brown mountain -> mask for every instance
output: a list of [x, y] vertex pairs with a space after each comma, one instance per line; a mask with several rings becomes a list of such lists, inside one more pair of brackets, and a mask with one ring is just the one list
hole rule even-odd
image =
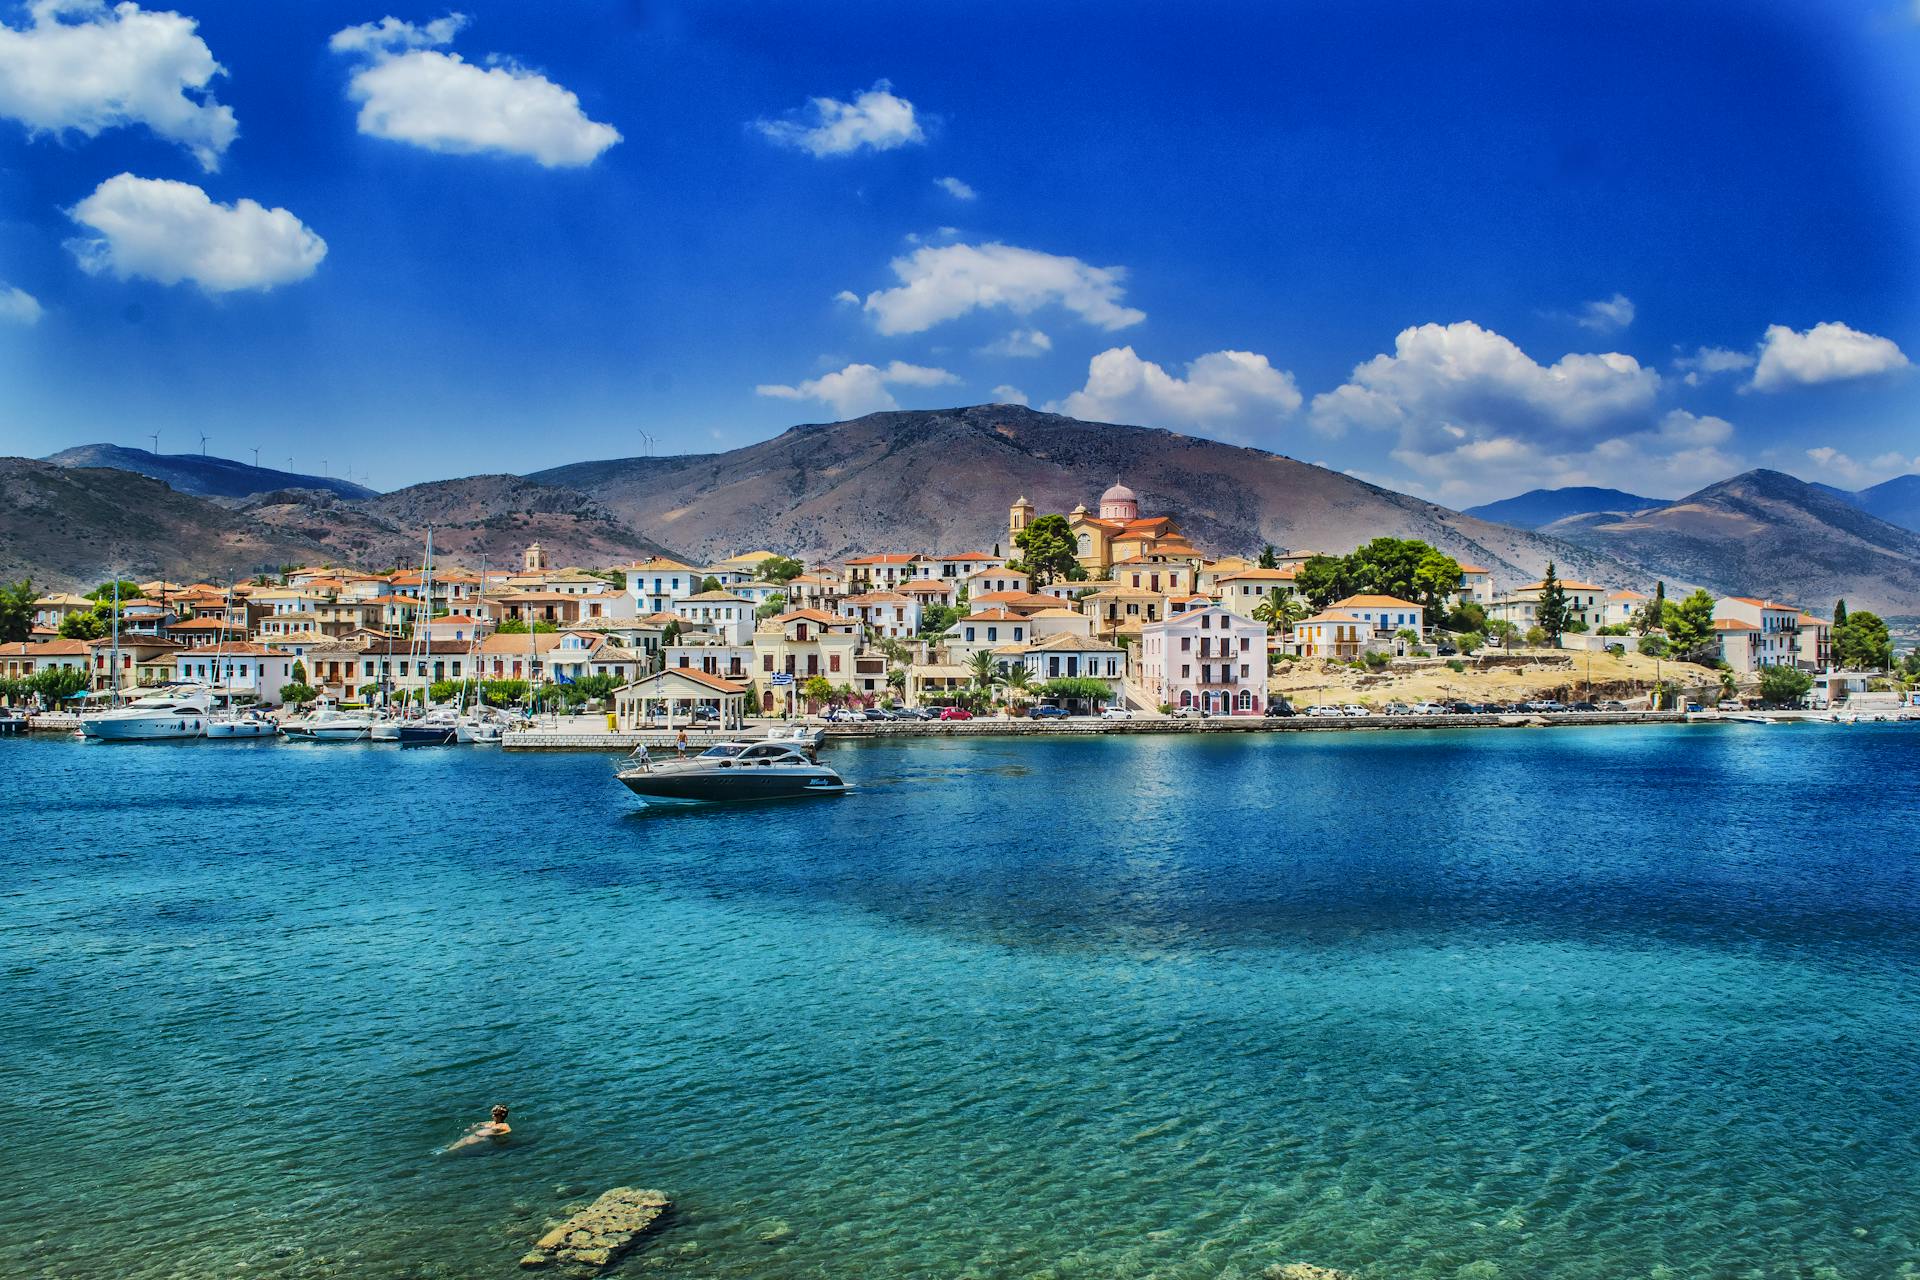
[[159, 576], [180, 580], [247, 578], [262, 568], [311, 557], [318, 546], [300, 534], [266, 527], [206, 499], [174, 491], [162, 481], [124, 470], [62, 466], [21, 458], [0, 458], [0, 579], [11, 581], [26, 577], [48, 588], [90, 587], [117, 574], [143, 580]]
[[1542, 531], [1645, 566], [1659, 573], [1703, 585], [1717, 593], [1769, 597], [1825, 613], [1838, 596], [1850, 605], [1894, 617], [1920, 615], [1920, 536], [1867, 513], [1843, 498], [1778, 471], [1754, 470], [1716, 484], [1667, 505], [1629, 515], [1599, 514], [1570, 518], [1546, 526]]
[[1023, 493], [1044, 513], [1096, 505], [1101, 492], [1119, 479], [1137, 491], [1144, 514], [1174, 514], [1197, 547], [1219, 554], [1255, 554], [1263, 546], [1344, 551], [1377, 534], [1421, 538], [1510, 582], [1537, 577], [1551, 558], [1562, 573], [1624, 586], [1644, 576], [1603, 553], [1475, 518], [1283, 456], [1162, 430], [1087, 422], [1016, 406], [994, 405], [947, 410], [881, 412], [843, 423], [797, 426], [771, 440], [724, 453], [578, 463], [537, 473], [528, 478], [587, 493], [653, 538], [702, 561], [760, 547], [828, 560], [863, 551], [986, 549], [1006, 542], [1007, 507]]
[[117, 573], [140, 579], [164, 576], [175, 581], [243, 579], [288, 563], [336, 563], [371, 569], [416, 565], [420, 558], [425, 527], [434, 525], [437, 559], [477, 566], [483, 556], [497, 566], [517, 563], [528, 542], [541, 541], [553, 563], [591, 566], [624, 561], [662, 551], [591, 497], [512, 476], [485, 476], [433, 483], [357, 500], [326, 491], [283, 490], [237, 501], [179, 493], [161, 480], [119, 469], [66, 466], [20, 458], [0, 458], [0, 581], [28, 577], [49, 589], [89, 587]]

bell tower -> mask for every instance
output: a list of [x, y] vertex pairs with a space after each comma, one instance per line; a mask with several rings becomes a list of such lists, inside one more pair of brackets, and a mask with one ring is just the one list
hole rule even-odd
[[1024, 496], [1020, 496], [1011, 506], [1009, 520], [1009, 545], [1017, 545], [1017, 535], [1032, 523], [1035, 513], [1034, 505]]
[[538, 542], [534, 542], [526, 548], [523, 557], [523, 571], [527, 573], [545, 572], [548, 568], [547, 554]]

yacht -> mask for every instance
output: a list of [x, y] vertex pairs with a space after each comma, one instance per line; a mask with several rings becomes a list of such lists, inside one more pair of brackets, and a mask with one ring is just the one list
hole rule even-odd
[[849, 787], [835, 770], [810, 758], [802, 746], [789, 742], [729, 742], [714, 745], [692, 758], [654, 760], [642, 750], [635, 755], [633, 763], [616, 774], [620, 781], [649, 805], [671, 805], [843, 794]]
[[497, 745], [503, 741], [504, 725], [498, 718], [477, 710], [461, 716], [456, 725], [456, 740], [462, 744]]
[[457, 719], [450, 709], [438, 709], [418, 718], [401, 723], [399, 730], [399, 742], [401, 746], [449, 745], [455, 741], [457, 729]]
[[205, 724], [204, 735], [210, 739], [272, 739], [278, 734], [278, 727], [274, 720], [256, 707], [243, 710], [230, 710], [215, 713]]
[[0, 735], [25, 734], [29, 726], [28, 717], [10, 708], [0, 708]]
[[371, 716], [360, 712], [346, 712], [329, 706], [314, 710], [303, 718], [284, 722], [281, 727], [281, 733], [289, 739], [322, 742], [360, 741], [368, 738], [374, 722]]
[[370, 740], [377, 742], [400, 742], [400, 719], [384, 712], [373, 715], [369, 733]]
[[105, 710], [83, 712], [80, 718], [81, 731], [85, 737], [106, 740], [162, 740], [200, 737], [210, 716], [211, 700], [207, 690], [190, 685], [151, 692], [124, 706]]

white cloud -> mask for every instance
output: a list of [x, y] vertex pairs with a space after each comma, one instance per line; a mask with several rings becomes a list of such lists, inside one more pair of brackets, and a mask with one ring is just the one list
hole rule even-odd
[[1841, 450], [1831, 446], [1822, 446], [1806, 449], [1805, 454], [1820, 471], [1853, 487], [1864, 487], [1875, 478], [1868, 467], [1863, 466]]
[[853, 305], [859, 305], [861, 301], [859, 295], [851, 291], [843, 289], [834, 295], [834, 300], [839, 303]]
[[961, 179], [951, 176], [935, 179], [935, 184], [956, 199], [964, 201], [974, 201], [979, 197], [975, 189]]
[[103, 182], [69, 213], [75, 221], [98, 234], [68, 241], [68, 247], [88, 273], [150, 279], [167, 285], [189, 280], [209, 292], [270, 288], [310, 277], [328, 250], [324, 241], [284, 208], [269, 209], [247, 198], [230, 205], [214, 203], [200, 187], [179, 181], [146, 179], [124, 173]]
[[38, 300], [21, 289], [0, 283], [0, 322], [14, 323], [31, 327], [39, 322], [43, 310]]
[[361, 103], [357, 125], [361, 133], [452, 154], [496, 152], [527, 157], [548, 168], [585, 166], [622, 139], [615, 127], [587, 118], [576, 95], [540, 74], [495, 54], [484, 68], [435, 47], [450, 43], [467, 19], [453, 14], [421, 26], [390, 18], [336, 32], [329, 42], [333, 51], [365, 60], [348, 82], [348, 97]]
[[1251, 352], [1224, 350], [1203, 355], [1187, 365], [1185, 378], [1169, 373], [1157, 363], [1141, 359], [1130, 346], [1106, 350], [1092, 358], [1084, 388], [1045, 408], [1083, 419], [1167, 427], [1193, 427], [1235, 435], [1270, 424], [1298, 409], [1303, 401], [1291, 373], [1273, 368], [1266, 356]]
[[992, 392], [992, 403], [1001, 404], [1009, 404], [1025, 406], [1029, 404], [1029, 399], [1026, 393], [1019, 388], [1006, 384], [1002, 384], [995, 387]]
[[1392, 484], [1388, 487], [1413, 488], [1449, 505], [1466, 506], [1533, 488], [1591, 485], [1659, 495], [1689, 492], [1744, 470], [1747, 464], [1737, 455], [1719, 447], [1732, 441], [1733, 427], [1723, 419], [1673, 410], [1647, 428], [1604, 438], [1585, 448], [1557, 451], [1511, 434], [1477, 439], [1439, 450], [1396, 448], [1390, 456], [1421, 480], [1414, 485]]
[[1754, 366], [1755, 357], [1750, 353], [1717, 347], [1700, 346], [1692, 356], [1677, 357], [1673, 362], [1674, 369], [1684, 372], [1683, 382], [1690, 387], [1699, 387], [1718, 374], [1743, 371]]
[[1909, 457], [1897, 451], [1889, 451], [1875, 457], [1869, 464], [1874, 470], [1883, 474], [1903, 474], [1911, 472], [1920, 472], [1920, 456]]
[[1825, 322], [1801, 333], [1783, 325], [1768, 326], [1761, 344], [1750, 388], [1767, 393], [1794, 386], [1863, 378], [1907, 368], [1910, 361], [1892, 340], [1851, 329], [1843, 323]]
[[1632, 324], [1636, 314], [1634, 303], [1623, 294], [1616, 293], [1609, 299], [1584, 302], [1576, 322], [1582, 327], [1601, 333], [1613, 333], [1624, 329]]
[[756, 387], [756, 395], [791, 400], [815, 400], [828, 405], [844, 419], [900, 406], [888, 388], [892, 386], [929, 387], [957, 384], [960, 380], [954, 374], [942, 369], [914, 365], [896, 360], [883, 368], [863, 363], [852, 363], [842, 369], [795, 385], [763, 384]]
[[72, 130], [91, 137], [111, 128], [144, 125], [161, 137], [186, 147], [206, 171], [214, 171], [238, 130], [233, 110], [213, 99], [207, 85], [224, 70], [196, 31], [197, 22], [174, 12], [149, 12], [128, 1], [109, 8], [100, 0], [37, 0], [27, 7], [28, 25], [20, 29], [0, 22], [0, 115], [21, 121], [32, 132], [56, 133]]
[[980, 348], [980, 354], [1019, 358], [1034, 358], [1045, 354], [1051, 350], [1053, 345], [1051, 338], [1044, 332], [1037, 329], [1015, 329], [1003, 337]]
[[1400, 430], [1405, 445], [1521, 435], [1559, 441], [1589, 442], [1623, 420], [1647, 413], [1660, 386], [1659, 373], [1620, 353], [1566, 355], [1550, 366], [1540, 365], [1508, 339], [1469, 321], [1448, 325], [1428, 324], [1405, 329], [1396, 338], [1394, 355], [1381, 354], [1356, 367], [1348, 383], [1313, 398], [1312, 415], [1315, 426], [1335, 434], [1349, 426]]
[[885, 151], [926, 140], [912, 103], [892, 93], [890, 83], [883, 78], [849, 102], [826, 97], [811, 98], [807, 107], [784, 120], [760, 120], [754, 127], [771, 140], [821, 157], [847, 155], [864, 148]]
[[1005, 308], [1023, 316], [1049, 303], [1060, 305], [1095, 326], [1112, 331], [1142, 322], [1146, 313], [1123, 305], [1125, 268], [1094, 267], [1078, 259], [996, 243], [925, 246], [889, 264], [901, 285], [869, 294], [864, 304], [882, 334], [917, 333], [980, 308]]

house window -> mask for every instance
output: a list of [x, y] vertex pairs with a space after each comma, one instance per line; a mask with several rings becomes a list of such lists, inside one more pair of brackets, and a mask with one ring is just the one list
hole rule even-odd
[[829, 671], [833, 673], [838, 673], [841, 669], [841, 655], [836, 653], [829, 655]]
[[1191, 637], [1183, 635], [1180, 639], [1180, 648], [1182, 652], [1187, 652], [1191, 651]]

